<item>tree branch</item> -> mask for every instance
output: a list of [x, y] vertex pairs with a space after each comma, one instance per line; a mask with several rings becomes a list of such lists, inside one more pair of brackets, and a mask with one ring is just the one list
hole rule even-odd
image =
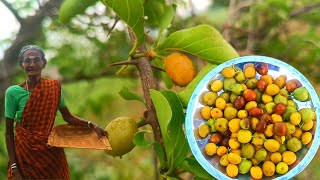
[[13, 6], [5, 0], [1, 0], [1, 1], [12, 13], [21, 25], [22, 24], [24, 23], [24, 19], [20, 17], [20, 16], [15, 8], [11, 7]]
[[320, 9], [320, 3], [317, 4], [309, 5], [299, 9], [295, 10], [290, 14], [290, 18], [292, 18], [308, 13], [315, 10]]

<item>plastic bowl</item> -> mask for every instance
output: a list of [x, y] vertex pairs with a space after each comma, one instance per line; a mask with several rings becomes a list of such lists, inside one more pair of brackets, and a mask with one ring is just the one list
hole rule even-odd
[[[236, 178], [231, 178], [226, 175], [225, 167], [219, 164], [220, 157], [216, 155], [210, 157], [205, 155], [204, 148], [209, 140], [209, 135], [205, 138], [200, 138], [197, 129], [201, 124], [206, 122], [202, 117], [200, 111], [204, 105], [200, 102], [203, 95], [210, 90], [210, 84], [217, 79], [224, 79], [223, 75], [220, 73], [222, 69], [233, 65], [242, 69], [244, 64], [251, 63], [257, 64], [258, 63], [267, 63], [269, 68], [268, 74], [272, 75], [273, 77], [277, 77], [283, 74], [287, 75], [287, 80], [293, 79], [297, 79], [301, 82], [303, 87], [306, 87], [311, 97], [311, 100], [304, 102], [296, 101], [299, 110], [304, 107], [311, 107], [316, 109], [316, 121], [318, 121], [320, 117], [320, 104], [319, 99], [315, 90], [309, 81], [296, 69], [284, 62], [273, 58], [262, 56], [245, 56], [233, 59], [221, 64], [209, 72], [199, 83], [195, 89], [191, 97], [187, 107], [185, 126], [187, 139], [192, 152], [196, 159], [205, 170], [214, 177], [218, 179], [234, 179]], [[320, 123], [316, 123], [316, 126], [313, 131], [313, 142], [309, 150], [305, 145], [296, 153], [297, 157], [297, 162], [289, 166], [289, 170], [285, 175], [280, 175], [276, 173], [271, 177], [264, 176], [263, 179], [272, 179], [281, 180], [293, 178], [303, 171], [311, 161], [315, 155], [318, 149], [320, 141]], [[250, 179], [250, 173], [249, 173], [243, 175], [239, 173], [237, 177], [239, 179]], [[257, 72], [256, 79], [260, 76]]]

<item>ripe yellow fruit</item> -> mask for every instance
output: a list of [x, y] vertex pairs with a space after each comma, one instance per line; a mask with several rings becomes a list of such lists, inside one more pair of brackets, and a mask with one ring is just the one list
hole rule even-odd
[[227, 104], [225, 99], [221, 98], [223, 97], [218, 97], [216, 100], [215, 105], [216, 107], [222, 110], [224, 110], [226, 108], [226, 104]]
[[256, 74], [256, 71], [254, 67], [249, 67], [244, 70], [244, 74], [246, 78], [254, 78]]
[[207, 120], [211, 118], [211, 108], [208, 106], [204, 106], [203, 108], [202, 106], [201, 113], [202, 117]]
[[210, 87], [212, 88], [210, 89], [214, 92], [218, 92], [223, 89], [223, 81], [221, 80], [217, 80], [213, 81], [213, 82]]
[[110, 122], [107, 126], [105, 130], [108, 132], [108, 139], [112, 149], [111, 151], [106, 151], [106, 153], [112, 156], [118, 156], [123, 157], [121, 156], [131, 151], [135, 146], [133, 142], [134, 135], [138, 132], [138, 128], [136, 124], [135, 120], [130, 117], [118, 117]]
[[174, 83], [182, 87], [186, 86], [188, 83], [192, 81], [196, 74], [196, 72], [194, 66], [192, 62], [186, 55], [179, 53], [175, 52], [165, 58], [164, 59], [164, 67], [168, 76]]
[[261, 179], [263, 175], [262, 170], [259, 166], [252, 166], [250, 170], [250, 173], [253, 178], [257, 179]]
[[217, 155], [221, 157], [222, 156], [226, 154], [228, 150], [225, 146], [219, 146], [216, 153], [217, 153]]
[[233, 77], [236, 73], [235, 69], [232, 67], [224, 67], [221, 72], [224, 77], [229, 78]]
[[220, 159], [219, 163], [223, 166], [227, 166], [229, 163], [228, 158], [228, 154], [223, 155], [221, 158], [220, 156]]
[[293, 164], [296, 160], [297, 158], [295, 153], [291, 151], [286, 151], [282, 153], [282, 161], [286, 163], [288, 165], [289, 165]]
[[304, 132], [301, 137], [302, 144], [306, 145], [311, 142], [312, 138], [312, 133], [310, 132]]
[[282, 161], [282, 156], [280, 152], [275, 152], [270, 155], [270, 160], [275, 164], [276, 164]]
[[264, 141], [264, 145], [265, 149], [269, 151], [270, 152], [275, 152], [279, 150], [280, 146], [280, 144], [277, 140], [273, 139], [268, 139]]
[[221, 109], [217, 108], [213, 108], [211, 111], [211, 117], [215, 119], [222, 118], [223, 116], [223, 111]]
[[288, 165], [284, 162], [279, 162], [276, 166], [276, 171], [277, 173], [282, 175], [287, 173], [289, 168], [288, 169]]
[[244, 144], [250, 142], [252, 138], [252, 134], [250, 130], [249, 130], [242, 129], [238, 131], [238, 140], [239, 142]]
[[232, 133], [236, 133], [241, 129], [240, 124], [241, 120], [237, 118], [235, 118], [231, 120], [228, 122], [228, 124], [229, 129]]
[[206, 143], [205, 150], [206, 154], [210, 156], [214, 155], [216, 153], [217, 149], [217, 148], [216, 144], [212, 143], [208, 143], [207, 145]]
[[234, 164], [238, 164], [241, 162], [241, 158], [240, 155], [236, 154], [237, 153], [230, 152], [228, 155], [228, 159], [229, 163]]
[[265, 161], [262, 166], [262, 170], [264, 175], [269, 177], [273, 175], [275, 172], [275, 164], [273, 162], [269, 161]]
[[230, 138], [228, 143], [230, 148], [233, 149], [238, 149], [239, 148], [241, 144], [240, 143], [237, 139], [238, 138]]
[[300, 124], [301, 120], [301, 116], [299, 112], [293, 112], [290, 116], [290, 120], [291, 124], [295, 125], [295, 126], [299, 124]]
[[269, 84], [266, 88], [265, 92], [267, 95], [274, 96], [280, 92], [280, 89], [277, 85], [273, 84]]
[[236, 177], [238, 174], [238, 170], [239, 172], [237, 165], [232, 164], [228, 164], [226, 170], [228, 176], [231, 177]]

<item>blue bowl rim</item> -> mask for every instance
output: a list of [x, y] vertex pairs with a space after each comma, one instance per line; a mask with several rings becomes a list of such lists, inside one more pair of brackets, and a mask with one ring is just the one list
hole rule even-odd
[[[200, 150], [198, 146], [194, 135], [193, 122], [193, 115], [195, 104], [198, 99], [200, 95], [200, 90], [211, 80], [213, 76], [221, 72], [224, 67], [233, 65], [234, 64], [249, 62], [263, 62], [275, 65], [281, 68], [286, 69], [300, 78], [299, 80], [303, 81], [303, 85], [307, 88], [311, 97], [313, 105], [316, 109], [316, 116], [317, 122], [320, 118], [320, 105], [319, 98], [315, 90], [309, 81], [296, 69], [290, 65], [284, 62], [277, 59], [265, 56], [251, 55], [253, 56], [244, 56], [232, 59], [221, 64], [217, 66], [208, 73], [203, 78], [196, 87], [190, 98], [189, 102], [187, 106], [185, 126], [186, 134], [188, 142], [192, 152], [196, 159], [200, 164], [207, 172], [213, 176], [218, 179], [226, 179], [235, 180], [229, 177], [212, 166], [205, 158]], [[298, 165], [297, 165], [287, 173], [274, 179], [277, 180], [282, 180], [289, 179], [297, 175], [304, 170], [314, 157], [319, 147], [320, 141], [320, 131], [317, 129], [320, 129], [320, 123], [316, 123], [316, 130], [314, 136], [313, 143], [306, 155]]]

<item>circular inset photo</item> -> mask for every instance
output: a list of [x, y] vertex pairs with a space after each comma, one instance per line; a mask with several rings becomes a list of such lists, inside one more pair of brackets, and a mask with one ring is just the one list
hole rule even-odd
[[286, 63], [271, 57], [259, 56], [244, 56], [227, 61], [219, 65], [212, 70], [199, 82], [192, 95], [187, 106], [185, 126], [188, 143], [196, 159], [207, 172], [217, 179], [248, 179], [252, 177], [256, 179], [289, 179], [295, 177], [307, 167], [317, 152], [320, 141], [319, 127], [320, 109], [320, 103], [317, 93], [309, 81], [298, 70]]

